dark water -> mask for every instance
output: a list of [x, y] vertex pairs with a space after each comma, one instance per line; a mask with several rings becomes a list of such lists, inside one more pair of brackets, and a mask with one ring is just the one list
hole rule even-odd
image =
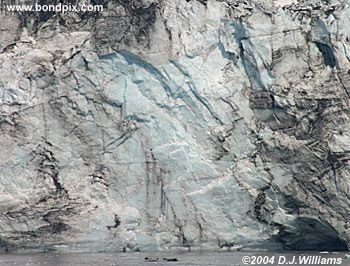
[[[109, 253], [82, 253], [78, 254], [56, 253], [24, 254], [4, 254], [0, 255], [0, 266], [25, 265], [43, 265], [54, 266], [58, 265], [77, 266], [81, 265], [98, 266], [134, 266], [147, 265], [145, 266], [162, 265], [166, 266], [193, 265], [204, 266], [208, 265], [219, 266], [228, 265], [232, 266], [237, 265], [289, 265], [286, 263], [296, 265], [350, 265], [350, 259], [344, 258], [345, 253], [329, 253], [325, 254], [315, 253], [307, 253], [305, 256], [314, 256], [315, 259], [304, 264], [298, 264], [299, 256], [304, 256], [302, 253], [290, 253], [286, 254], [276, 253], [237, 252], [210, 252], [202, 253], [192, 252], [190, 253], [117, 253], [113, 254]], [[335, 264], [330, 261], [326, 264], [320, 262], [322, 258], [338, 259]], [[255, 262], [254, 264], [250, 264], [246, 261], [243, 263], [242, 259], [248, 255], [250, 263]], [[153, 262], [145, 260], [146, 257], [154, 259], [158, 258], [158, 261]], [[172, 259], [176, 258], [179, 261], [166, 261], [165, 258]], [[259, 262], [256, 258], [262, 256]], [[292, 261], [295, 255], [296, 260]], [[254, 260], [253, 256], [257, 256]]]

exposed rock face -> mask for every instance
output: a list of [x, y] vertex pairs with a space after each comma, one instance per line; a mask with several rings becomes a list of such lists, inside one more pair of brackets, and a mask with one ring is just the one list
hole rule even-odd
[[98, 1], [106, 7], [103, 13], [31, 14], [1, 14], [0, 57], [1, 72], [0, 165], [0, 244], [4, 249], [15, 250], [21, 248], [73, 250], [78, 251], [164, 250], [177, 248], [218, 250], [223, 248], [244, 247], [279, 249], [348, 249], [350, 241], [350, 58], [349, 3], [339, 1], [285, 1], [193, 0], [133, 1], [119, 0], [115, 1]]

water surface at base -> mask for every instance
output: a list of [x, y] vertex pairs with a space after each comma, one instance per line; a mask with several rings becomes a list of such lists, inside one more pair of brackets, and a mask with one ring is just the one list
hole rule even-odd
[[[170, 266], [189, 265], [208, 266], [206, 265], [221, 266], [229, 266], [250, 264], [245, 260], [243, 264], [243, 258], [249, 257], [250, 260], [253, 260], [253, 256], [260, 257], [258, 256], [269, 258], [270, 260], [267, 264], [258, 263], [257, 259], [254, 265], [278, 265], [278, 261], [284, 263], [279, 265], [289, 265], [287, 263], [295, 265], [343, 265], [350, 266], [350, 260], [344, 258], [346, 253], [282, 253], [267, 253], [245, 252], [209, 252], [201, 253], [197, 252], [181, 253], [171, 253], [165, 252], [163, 253], [81, 253], [76, 254], [58, 253], [22, 254], [4, 254], [0, 255], [0, 266], [42, 265], [57, 266], [55, 265], [74, 266], [133, 266], [137, 266], [144, 265], [149, 266], [158, 265]], [[320, 263], [322, 258], [341, 258], [341, 264], [328, 264]], [[298, 264], [299, 256], [313, 256], [315, 259], [307, 264]], [[164, 259], [176, 259], [179, 261], [167, 261]], [[271, 257], [274, 258], [274, 263], [271, 263]], [[296, 259], [292, 264], [294, 255]]]

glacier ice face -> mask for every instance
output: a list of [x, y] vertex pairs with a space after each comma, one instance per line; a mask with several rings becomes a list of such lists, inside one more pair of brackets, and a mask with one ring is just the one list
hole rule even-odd
[[349, 98], [350, 92], [349, 59], [349, 32], [345, 25], [350, 11], [348, 4], [337, 1], [314, 1], [291, 3], [268, 1], [175, 1], [103, 1], [108, 10], [100, 14], [67, 14], [63, 16], [0, 15], [5, 22], [2, 26], [0, 63], [1, 67], [0, 173], [1, 193], [0, 239], [2, 248], [9, 250], [24, 248], [44, 250], [96, 251], [198, 249], [211, 250], [243, 248], [292, 249], [346, 249], [349, 244], [350, 180], [349, 155], [350, 145]]

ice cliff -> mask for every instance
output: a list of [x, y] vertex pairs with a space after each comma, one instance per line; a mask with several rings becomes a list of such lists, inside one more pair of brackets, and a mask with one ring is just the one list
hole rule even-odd
[[102, 13], [0, 13], [0, 245], [2, 250], [14, 251], [26, 249], [82, 251], [163, 250], [215, 250], [244, 248], [310, 250], [347, 250], [350, 242], [350, 2], [333, 0], [294, 1], [246, 0], [102, 0], [90, 2], [106, 6]]

